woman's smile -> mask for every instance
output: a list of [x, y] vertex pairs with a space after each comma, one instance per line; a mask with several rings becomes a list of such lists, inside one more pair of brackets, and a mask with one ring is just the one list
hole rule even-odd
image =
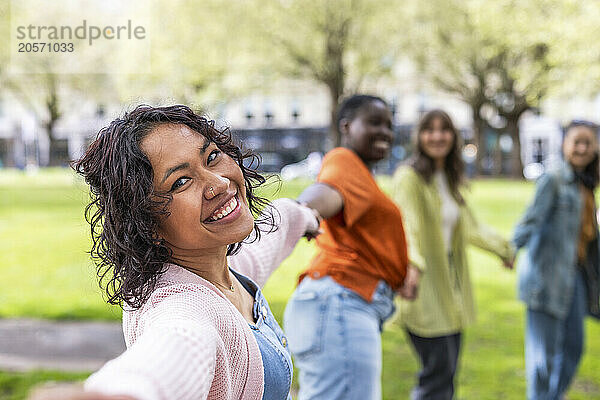
[[244, 177], [240, 168], [234, 160], [207, 138], [184, 125], [165, 124], [157, 127], [144, 138], [141, 145], [152, 165], [155, 175], [155, 191], [160, 192], [171, 188], [172, 199], [169, 204], [169, 215], [159, 224], [159, 235], [174, 249], [197, 250], [215, 249], [241, 241], [250, 233], [254, 226], [254, 221], [247, 202]]
[[204, 223], [208, 223], [212, 224], [217, 223], [226, 223], [234, 221], [238, 217], [240, 213], [241, 208], [240, 203], [238, 199], [238, 194], [237, 192], [227, 200], [212, 213], [208, 218], [204, 220]]
[[371, 145], [372, 143], [372, 148], [378, 151], [382, 151], [387, 153], [388, 152], [391, 146], [391, 136], [385, 135], [378, 135], [372, 140]]

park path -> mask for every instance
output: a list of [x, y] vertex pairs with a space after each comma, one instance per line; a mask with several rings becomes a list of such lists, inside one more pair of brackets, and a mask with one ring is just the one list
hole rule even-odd
[[32, 319], [0, 319], [0, 370], [27, 371], [34, 369], [40, 369], [70, 371], [80, 372], [97, 370], [107, 361], [122, 353], [125, 348], [121, 324], [116, 322], [53, 321]]

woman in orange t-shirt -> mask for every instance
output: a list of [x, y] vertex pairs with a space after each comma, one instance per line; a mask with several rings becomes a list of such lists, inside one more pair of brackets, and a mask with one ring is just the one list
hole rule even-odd
[[408, 264], [406, 244], [400, 211], [378, 186], [370, 170], [374, 164], [387, 156], [392, 143], [391, 114], [385, 101], [378, 97], [363, 95], [356, 95], [345, 100], [340, 107], [338, 114], [338, 127], [344, 147], [332, 149], [325, 157], [316, 183], [307, 188], [297, 200], [316, 210], [324, 220], [321, 226], [323, 233], [317, 237], [318, 253], [307, 270], [300, 276], [300, 284], [287, 305], [284, 321], [290, 347], [300, 372], [300, 384], [299, 399], [353, 399], [368, 400], [381, 398], [381, 342], [380, 333], [383, 322], [394, 312], [393, 297], [396, 291], [407, 298], [414, 298], [416, 285], [403, 286]]

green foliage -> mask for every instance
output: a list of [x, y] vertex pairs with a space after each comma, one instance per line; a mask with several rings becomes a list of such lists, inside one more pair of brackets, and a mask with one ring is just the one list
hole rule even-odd
[[508, 93], [523, 97], [523, 101], [531, 105], [537, 105], [537, 101], [546, 95], [550, 86], [559, 84], [559, 70], [569, 65], [570, 57], [564, 50], [573, 44], [564, 40], [564, 30], [571, 26], [568, 22], [576, 25], [585, 18], [585, 14], [573, 11], [566, 0], [530, 0], [518, 2], [511, 0], [492, 1], [482, 0], [462, 1], [432, 1], [426, 2], [414, 1], [404, 8], [404, 17], [409, 27], [408, 43], [410, 52], [418, 63], [421, 71], [439, 87], [457, 95], [469, 103], [475, 93], [482, 94], [489, 103], [500, 108], [511, 107], [497, 96]]
[[[10, 34], [9, 30], [10, 24], [10, 0], [0, 0], [0, 35], [5, 38], [8, 38]], [[4, 39], [0, 44], [0, 79], [5, 72], [6, 64], [10, 56], [9, 41]]]
[[[295, 1], [266, 0], [247, 3], [249, 15], [247, 28], [256, 34], [249, 36], [260, 51], [269, 53], [268, 66], [289, 76], [300, 76], [326, 83], [336, 79], [349, 79], [348, 86], [351, 91], [355, 90], [365, 75], [378, 75], [389, 73], [395, 59], [397, 48], [394, 43], [401, 31], [394, 18], [395, 3], [390, 1], [358, 0], [334, 2], [323, 0]], [[278, 63], [272, 63], [273, 56], [277, 57]], [[346, 73], [347, 77], [338, 77], [339, 73]]]
[[[503, 130], [511, 136], [515, 145], [512, 149], [512, 176], [522, 177], [519, 119], [526, 111], [541, 107], [544, 99], [550, 94], [556, 94], [559, 88], [573, 85], [575, 65], [582, 62], [572, 48], [578, 48], [585, 42], [586, 49], [598, 49], [590, 54], [598, 55], [599, 50], [592, 38], [573, 35], [573, 27], [593, 21], [585, 11], [593, 7], [596, 15], [600, 10], [597, 2], [583, 2], [587, 6], [576, 6], [571, 0], [528, 0], [524, 1], [504, 0], [492, 1], [486, 0], [418, 1], [409, 1], [403, 9], [403, 19], [409, 28], [406, 43], [407, 53], [417, 64], [425, 79], [436, 87], [457, 97], [470, 106], [472, 112], [475, 141], [480, 148], [485, 139], [483, 135], [487, 126]], [[482, 164], [480, 151], [477, 164]]]
[[331, 116], [330, 131], [334, 145], [339, 145], [340, 138], [336, 131], [334, 114], [335, 108], [342, 97], [366, 88], [372, 89], [372, 83], [391, 73], [396, 61], [399, 49], [398, 45], [401, 29], [395, 18], [398, 3], [390, 0], [349, 0], [339, 1], [317, 0], [249, 0], [244, 3], [246, 14], [243, 26], [245, 44], [250, 51], [248, 58], [257, 68], [258, 75], [268, 82], [274, 79], [302, 79], [313, 82], [327, 90]]
[[219, 100], [223, 101], [227, 96], [227, 77], [235, 72], [235, 61], [239, 52], [238, 41], [239, 33], [236, 27], [231, 21], [240, 18], [237, 8], [225, 3], [221, 0], [207, 0], [200, 3], [188, 0], [156, 1], [151, 4], [151, 18], [152, 44], [150, 56], [152, 61], [150, 74], [134, 74], [116, 77], [120, 97], [124, 100], [144, 101], [154, 103], [179, 102], [200, 108], [207, 102]]

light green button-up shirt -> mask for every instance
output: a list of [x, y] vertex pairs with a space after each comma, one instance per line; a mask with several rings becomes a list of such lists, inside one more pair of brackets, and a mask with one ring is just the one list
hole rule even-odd
[[428, 184], [412, 167], [402, 166], [396, 172], [393, 179], [392, 197], [401, 210], [408, 244], [408, 254], [410, 262], [421, 271], [418, 296], [415, 301], [399, 300], [398, 321], [414, 334], [424, 337], [434, 337], [457, 333], [475, 319], [475, 310], [466, 252], [467, 242], [494, 253], [505, 259], [512, 258], [513, 250], [509, 242], [488, 227], [477, 223], [467, 205], [460, 206], [460, 214], [452, 236], [452, 242], [450, 246], [451, 257], [446, 253], [442, 230], [441, 199], [434, 179]]

